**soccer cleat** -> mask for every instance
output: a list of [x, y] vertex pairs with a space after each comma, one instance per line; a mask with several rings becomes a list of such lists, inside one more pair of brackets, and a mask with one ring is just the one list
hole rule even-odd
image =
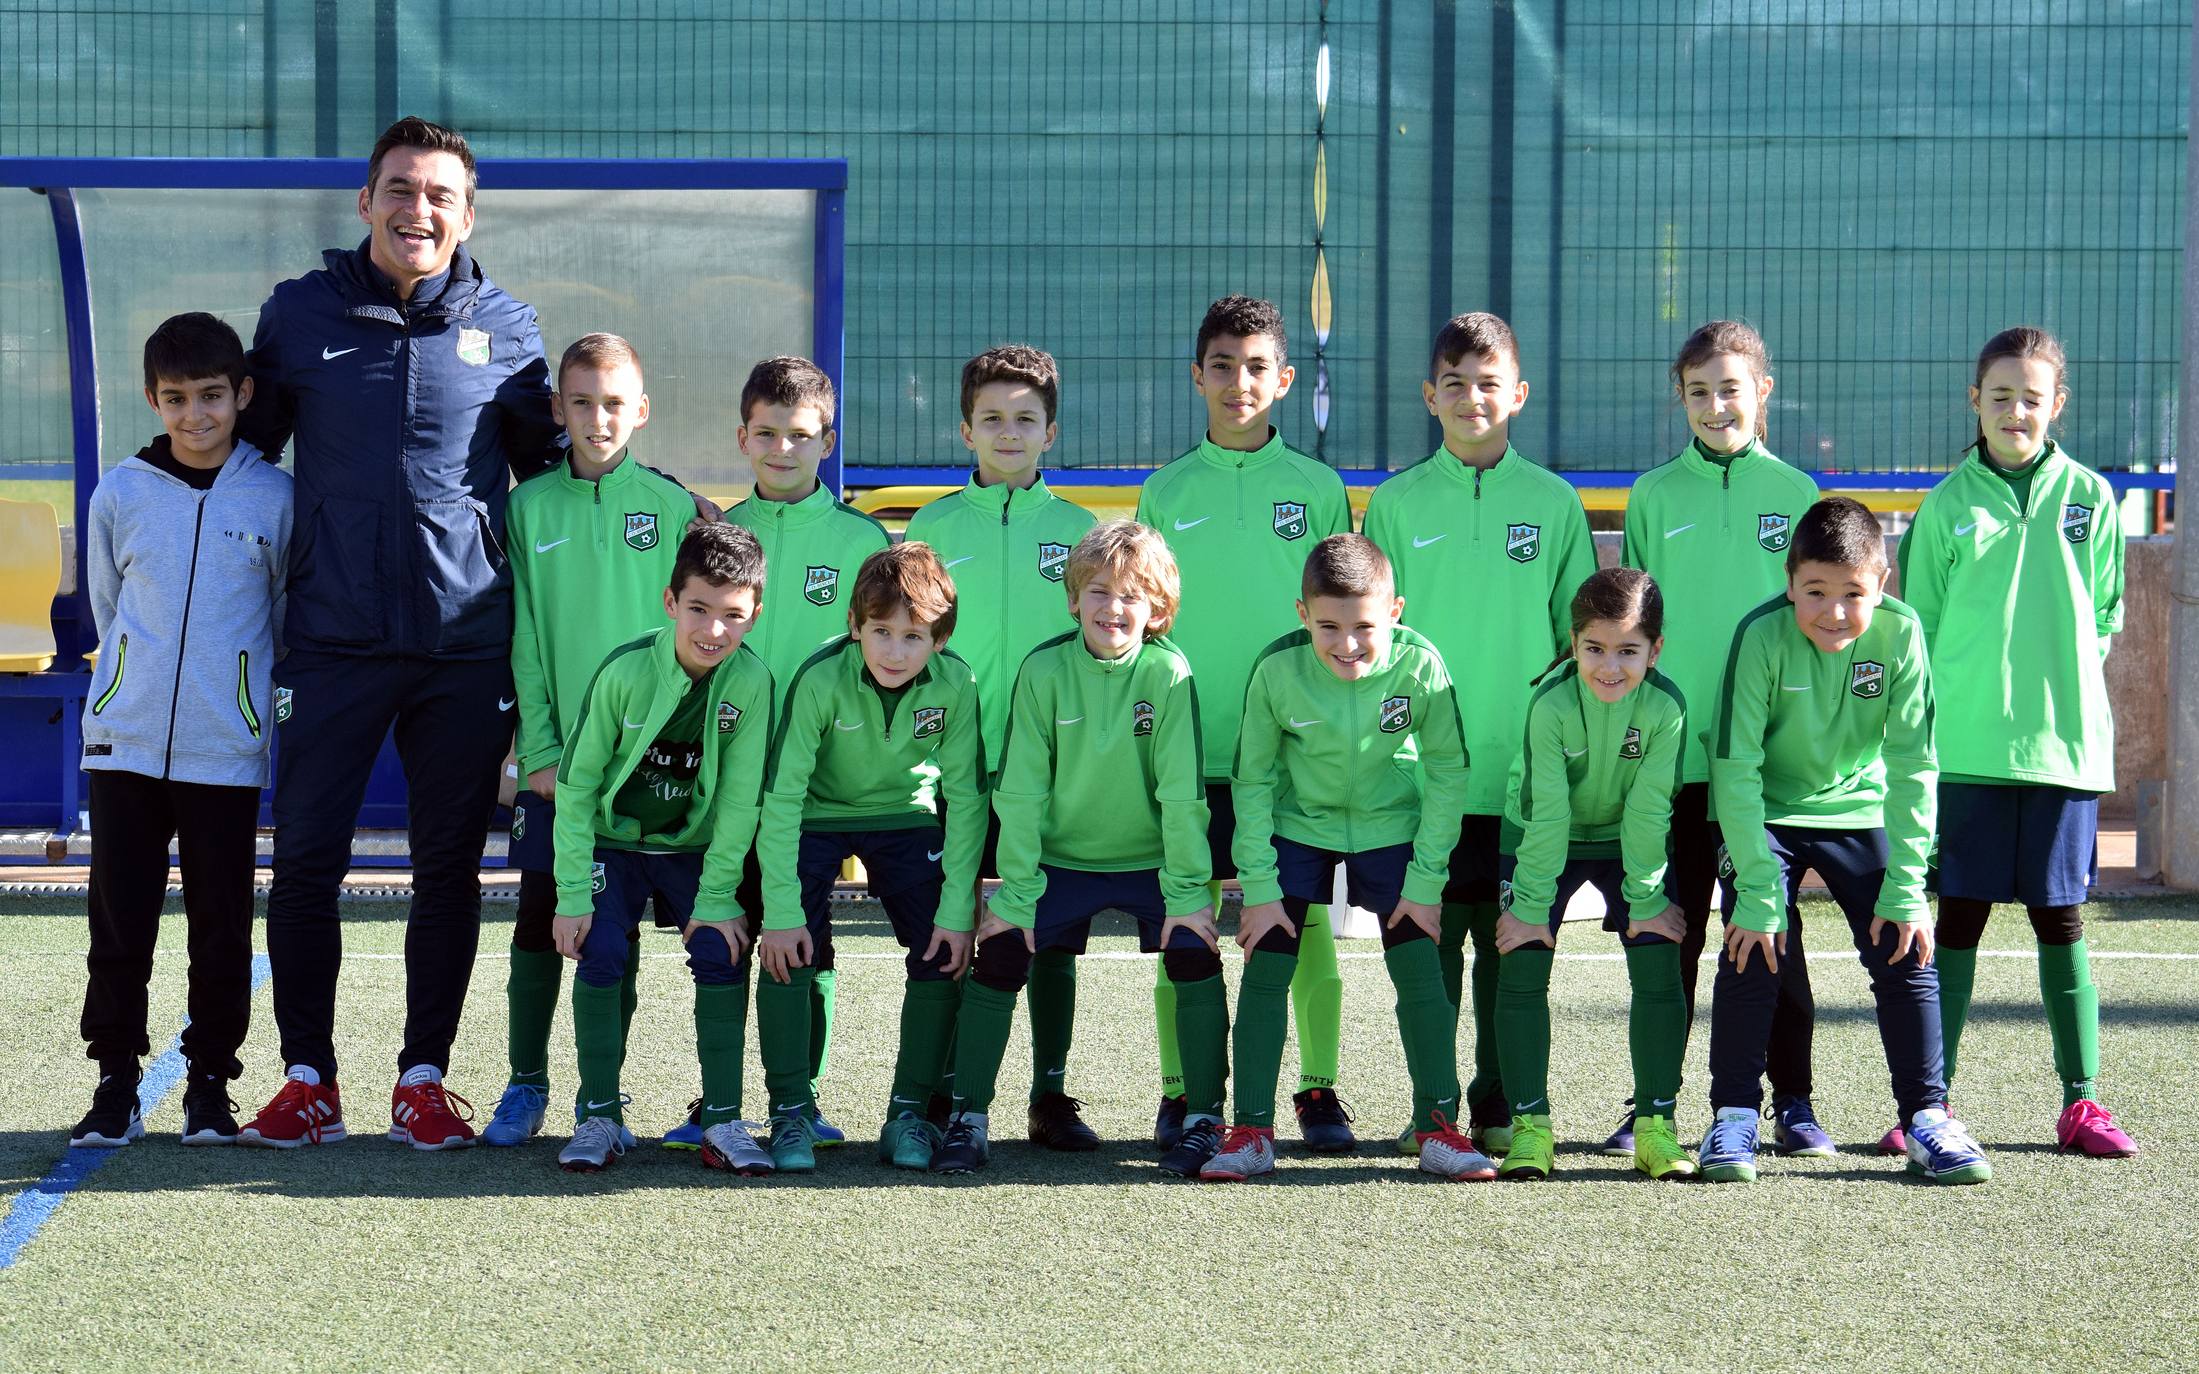
[[1400, 1155], [1417, 1156], [1420, 1151], [1420, 1142], [1418, 1133], [1413, 1125], [1409, 1123], [1395, 1138], [1395, 1147]]
[[883, 1127], [879, 1142], [879, 1161], [898, 1168], [914, 1170], [930, 1170], [934, 1154], [945, 1133], [925, 1117], [904, 1111]]
[[989, 1122], [987, 1114], [963, 1112], [956, 1115], [947, 1126], [941, 1142], [933, 1152], [930, 1163], [931, 1172], [943, 1174], [962, 1175], [970, 1174], [985, 1166], [989, 1159]]
[[[1633, 1101], [1629, 1098], [1615, 1128], [1598, 1149], [1600, 1154], [1611, 1157], [1635, 1157], [1637, 1148], [1637, 1120]], [[1669, 1109], [1673, 1104], [1669, 1101], [1661, 1104]]]
[[1757, 1175], [1755, 1162], [1758, 1146], [1758, 1114], [1753, 1110], [1737, 1108], [1718, 1109], [1711, 1129], [1702, 1142], [1699, 1154], [1699, 1166], [1702, 1176], [1712, 1182], [1755, 1182]]
[[846, 1138], [843, 1130], [824, 1118], [813, 1100], [807, 1108], [813, 1140], [817, 1148], [830, 1148], [843, 1144]]
[[141, 1107], [138, 1096], [139, 1074], [133, 1069], [127, 1073], [117, 1072], [104, 1074], [95, 1088], [91, 1108], [72, 1130], [69, 1142], [72, 1147], [123, 1147], [144, 1134]]
[[1481, 1151], [1441, 1113], [1435, 1113], [1436, 1129], [1429, 1131], [1417, 1131], [1419, 1170], [1453, 1181], [1485, 1181], [1497, 1177], [1496, 1164]]
[[1183, 1129], [1176, 1144], [1161, 1157], [1157, 1167], [1165, 1174], [1185, 1179], [1197, 1178], [1203, 1168], [1219, 1151], [1222, 1135], [1220, 1123], [1212, 1118], [1202, 1118]]
[[1907, 1138], [1903, 1127], [1897, 1124], [1882, 1136], [1876, 1146], [1876, 1152], [1882, 1156], [1906, 1157], [1908, 1151]]
[[1497, 1171], [1498, 1177], [1507, 1181], [1537, 1181], [1549, 1178], [1554, 1171], [1555, 1144], [1549, 1118], [1545, 1113], [1514, 1117], [1509, 1127], [1510, 1147]]
[[768, 1148], [773, 1167], [777, 1172], [806, 1173], [814, 1170], [816, 1137], [808, 1114], [798, 1109], [791, 1113], [774, 1115], [768, 1124]]
[[1028, 1140], [1047, 1149], [1060, 1152], [1087, 1152], [1096, 1150], [1100, 1143], [1097, 1133], [1082, 1119], [1080, 1112], [1083, 1102], [1060, 1092], [1047, 1092], [1031, 1103], [1028, 1110]]
[[2117, 1125], [2111, 1113], [2092, 1099], [2081, 1099], [2065, 1108], [2058, 1121], [2056, 1134], [2059, 1152], [2074, 1151], [2090, 1158], [2123, 1158], [2136, 1156], [2138, 1149], [2133, 1139]]
[[1180, 1094], [1173, 1096], [1162, 1096], [1157, 1110], [1153, 1134], [1153, 1142], [1156, 1149], [1165, 1152], [1175, 1149], [1184, 1134], [1188, 1104], [1186, 1096]]
[[1917, 1112], [1906, 1131], [1907, 1172], [1945, 1185], [1988, 1182], [1992, 1170], [1980, 1145], [1960, 1122], [1940, 1108], [1930, 1108]]
[[1318, 1088], [1294, 1093], [1293, 1102], [1303, 1144], [1309, 1151], [1319, 1154], [1345, 1154], [1354, 1151], [1358, 1143], [1349, 1123], [1354, 1119], [1347, 1106], [1332, 1089]]
[[569, 1172], [598, 1172], [625, 1153], [626, 1147], [622, 1141], [619, 1120], [610, 1116], [589, 1116], [580, 1121], [567, 1145], [560, 1151], [557, 1160], [560, 1167]]
[[489, 1121], [480, 1133], [480, 1143], [495, 1147], [512, 1147], [520, 1145], [540, 1132], [545, 1121], [548, 1092], [547, 1086], [512, 1082], [504, 1089]]
[[757, 1124], [746, 1121], [728, 1121], [715, 1124], [703, 1131], [699, 1149], [702, 1164], [707, 1168], [730, 1171], [746, 1177], [767, 1176], [775, 1170], [773, 1155], [756, 1140]]
[[250, 1121], [241, 1126], [237, 1139], [238, 1144], [286, 1149], [340, 1142], [346, 1138], [338, 1086], [334, 1083], [308, 1084], [298, 1077], [289, 1077], [273, 1099]]
[[218, 1073], [201, 1073], [194, 1070], [189, 1074], [183, 1100], [184, 1122], [179, 1143], [188, 1146], [230, 1145], [236, 1143], [239, 1128], [234, 1115], [238, 1105], [228, 1096], [226, 1076]]
[[683, 1121], [664, 1133], [660, 1140], [663, 1148], [685, 1150], [697, 1150], [702, 1149], [706, 1133], [701, 1123], [702, 1098], [697, 1097], [688, 1104], [687, 1114]]
[[[432, 1079], [408, 1085], [400, 1083], [392, 1091], [391, 1124], [386, 1138], [418, 1150], [429, 1151], [469, 1147], [476, 1141], [475, 1133], [469, 1124], [473, 1113], [472, 1103], [446, 1089], [440, 1081]], [[462, 1117], [452, 1109], [453, 1102], [465, 1110]]]
[[1513, 1146], [1513, 1138], [1517, 1117], [1513, 1122], [1476, 1126], [1472, 1128], [1471, 1137], [1478, 1148], [1485, 1154], [1493, 1158], [1504, 1158]]
[[[638, 1141], [634, 1132], [621, 1120], [619, 1124], [619, 1134], [622, 1150], [631, 1151], [637, 1148]], [[582, 1104], [576, 1099], [573, 1112], [574, 1125], [577, 1127], [583, 1118]], [[621, 1108], [632, 1100], [622, 1093], [619, 1099]]]
[[1776, 1153], [1784, 1157], [1818, 1158], [1831, 1157], [1837, 1154], [1837, 1147], [1815, 1118], [1811, 1105], [1807, 1098], [1791, 1097], [1776, 1102], [1773, 1117], [1773, 1147]]
[[1630, 1133], [1634, 1146], [1632, 1156], [1636, 1169], [1655, 1180], [1690, 1178], [1696, 1173], [1696, 1165], [1678, 1140], [1674, 1123], [1671, 1117], [1637, 1117], [1632, 1120]]
[[1238, 1182], [1273, 1172], [1275, 1160], [1272, 1128], [1239, 1125], [1231, 1127], [1223, 1137], [1218, 1150], [1199, 1171], [1198, 1176], [1203, 1182]]

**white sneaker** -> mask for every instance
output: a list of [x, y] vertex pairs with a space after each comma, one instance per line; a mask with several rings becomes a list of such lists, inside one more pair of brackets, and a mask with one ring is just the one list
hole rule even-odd
[[594, 1172], [601, 1170], [625, 1152], [618, 1120], [607, 1116], [592, 1116], [584, 1119], [577, 1125], [567, 1146], [559, 1153], [558, 1164], [567, 1171]]
[[1199, 1176], [1204, 1181], [1238, 1181], [1273, 1172], [1275, 1160], [1272, 1129], [1246, 1126], [1233, 1126], [1224, 1136], [1220, 1150], [1201, 1169]]
[[1497, 1177], [1497, 1168], [1492, 1159], [1475, 1146], [1471, 1139], [1438, 1117], [1440, 1129], [1420, 1136], [1418, 1166], [1420, 1170], [1453, 1181], [1486, 1181]]
[[716, 1124], [704, 1129], [701, 1150], [702, 1161], [706, 1167], [731, 1171], [744, 1176], [761, 1176], [773, 1173], [774, 1165], [770, 1152], [756, 1140], [756, 1132], [761, 1129], [756, 1123], [745, 1121], [729, 1121]]

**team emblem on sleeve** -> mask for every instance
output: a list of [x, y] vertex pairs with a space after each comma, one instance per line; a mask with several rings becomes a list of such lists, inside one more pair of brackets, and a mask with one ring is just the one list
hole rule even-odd
[[637, 551], [647, 551], [655, 547], [659, 541], [658, 521], [655, 513], [636, 513], [630, 512], [625, 515], [625, 542]]
[[1043, 542], [1038, 545], [1038, 573], [1047, 580], [1058, 583], [1063, 582], [1069, 547], [1061, 543]]
[[592, 862], [591, 867], [591, 893], [596, 894], [602, 894], [607, 887], [606, 867], [603, 862]]
[[2073, 544], [2085, 542], [2089, 538], [2095, 510], [2091, 507], [2073, 503], [2063, 506], [2060, 528], [2066, 539]]
[[1154, 723], [1154, 707], [1150, 702], [1141, 700], [1135, 703], [1133, 709], [1133, 737], [1149, 736], [1153, 733]]
[[840, 571], [835, 567], [813, 565], [806, 568], [803, 595], [810, 603], [821, 606], [831, 604], [836, 598]]
[[458, 333], [456, 353], [459, 360], [473, 366], [485, 366], [491, 359], [491, 336], [485, 331], [469, 328], [461, 328]]
[[1876, 698], [1882, 694], [1884, 685], [1884, 665], [1876, 661], [1865, 660], [1854, 664], [1851, 673], [1850, 692], [1861, 698]]
[[1776, 513], [1766, 513], [1759, 516], [1758, 542], [1764, 549], [1774, 552], [1783, 552], [1788, 548], [1791, 536], [1791, 521], [1788, 515]]
[[733, 733], [742, 714], [739, 708], [727, 702], [721, 702], [717, 709], [717, 731], [721, 734]]
[[1506, 555], [1514, 561], [1523, 563], [1534, 559], [1539, 552], [1539, 526], [1528, 524], [1513, 524], [1508, 526], [1507, 534]]
[[1274, 506], [1274, 530], [1284, 540], [1296, 540], [1304, 536], [1307, 530], [1306, 509], [1304, 503], [1288, 502], [1276, 502]]
[[913, 736], [920, 739], [938, 735], [944, 730], [945, 709], [936, 707], [922, 707], [915, 710]]
[[279, 725], [289, 720], [293, 712], [293, 693], [290, 687], [277, 687], [274, 693], [274, 721]]
[[1380, 708], [1379, 729], [1385, 733], [1396, 733], [1408, 729], [1412, 723], [1411, 700], [1410, 696], [1395, 696], [1383, 701]]
[[1500, 880], [1498, 886], [1498, 905], [1501, 912], [1507, 914], [1511, 912], [1513, 904], [1513, 883], [1509, 880]]
[[1624, 738], [1618, 757], [1623, 760], [1640, 760], [1643, 756], [1640, 729], [1631, 726], [1626, 729]]
[[526, 810], [524, 806], [514, 806], [512, 814], [512, 820], [509, 833], [512, 840], [520, 840], [524, 838], [526, 827]]

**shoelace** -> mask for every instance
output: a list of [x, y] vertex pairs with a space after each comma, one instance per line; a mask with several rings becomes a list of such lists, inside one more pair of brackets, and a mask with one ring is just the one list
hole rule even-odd
[[1239, 1125], [1230, 1127], [1222, 1142], [1218, 1153], [1227, 1155], [1257, 1148], [1266, 1138], [1260, 1128]]
[[585, 1117], [574, 1133], [574, 1144], [590, 1150], [599, 1150], [606, 1156], [624, 1154], [618, 1120], [605, 1116]]
[[1704, 1152], [1711, 1154], [1753, 1154], [1755, 1149], [1743, 1147], [1751, 1145], [1746, 1131], [1753, 1123], [1747, 1120], [1721, 1118], [1714, 1121], [1710, 1132], [1704, 1143]]
[[1354, 1122], [1356, 1118], [1343, 1099], [1331, 1089], [1314, 1089], [1309, 1092], [1308, 1099], [1303, 1110], [1309, 1115], [1318, 1112], [1325, 1114], [1332, 1113], [1346, 1123]]
[[1437, 1128], [1428, 1138], [1434, 1141], [1465, 1153], [1479, 1153], [1469, 1137], [1459, 1131], [1454, 1123], [1450, 1121], [1444, 1113], [1437, 1111], [1431, 1114]]
[[529, 1084], [515, 1084], [508, 1086], [492, 1117], [492, 1122], [511, 1122], [525, 1114], [545, 1110], [547, 1102], [547, 1089], [541, 1086]]
[[688, 1104], [686, 1120], [691, 1124], [699, 1124], [704, 1101], [702, 1097], [697, 1097]]
[[944, 1143], [949, 1146], [966, 1145], [971, 1144], [976, 1139], [977, 1129], [975, 1125], [958, 1116], [944, 1131]]
[[2071, 1135], [2078, 1129], [2091, 1126], [2113, 1126], [2113, 1115], [2096, 1102], [2089, 1099], [2082, 1099], [2068, 1108], [2065, 1115], [2074, 1118], [2070, 1121]]
[[310, 1143], [319, 1144], [323, 1138], [322, 1122], [312, 1109], [317, 1087], [297, 1078], [287, 1078], [284, 1086], [269, 1104], [265, 1114], [296, 1113], [305, 1123], [305, 1137]]
[[[423, 1099], [418, 1108], [424, 1115], [437, 1110], [457, 1120], [471, 1123], [474, 1118], [474, 1108], [470, 1101], [449, 1090], [439, 1081], [431, 1081], [414, 1085], [405, 1091], [423, 1091]], [[450, 1110], [453, 1102], [464, 1108], [463, 1114]], [[622, 1103], [627, 1100], [622, 1093]]]

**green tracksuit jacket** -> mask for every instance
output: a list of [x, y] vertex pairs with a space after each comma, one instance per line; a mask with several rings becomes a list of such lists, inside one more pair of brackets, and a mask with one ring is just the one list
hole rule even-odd
[[1751, 931], [1774, 932], [1785, 928], [1785, 894], [1764, 831], [1765, 824], [1824, 829], [1885, 829], [1891, 857], [1874, 914], [1895, 922], [1925, 919], [1924, 877], [1935, 823], [1934, 680], [1921, 623], [1908, 605], [1889, 597], [1880, 603], [1866, 632], [1844, 652], [1831, 655], [1817, 648], [1798, 627], [1792, 606], [1781, 593], [1750, 612], [1735, 632], [1710, 727], [1712, 803], [1734, 871], [1737, 896], [1733, 923]]
[[764, 892], [766, 929], [797, 929], [805, 924], [797, 862], [801, 831], [896, 830], [944, 823], [944, 887], [936, 923], [942, 929], [965, 932], [974, 925], [974, 893], [987, 826], [977, 693], [970, 667], [950, 652], [937, 652], [909, 685], [891, 698], [870, 678], [858, 643], [844, 635], [814, 652], [795, 674], [775, 733], [757, 843]]
[[1900, 590], [1923, 624], [1943, 705], [1939, 746], [1943, 779], [2052, 785], [2101, 794], [2115, 787], [2113, 721], [2103, 668], [2112, 637], [2123, 627], [2124, 540], [2110, 483], [2051, 444], [2034, 465], [2027, 500], [2019, 505], [2016, 491], [1976, 449], [1926, 496], [1899, 548]]
[[1017, 669], [1031, 649], [1070, 626], [1065, 579], [1068, 552], [1096, 521], [1091, 512], [1053, 494], [1041, 478], [1025, 489], [979, 485], [974, 476], [964, 488], [922, 507], [907, 523], [906, 539], [931, 545], [956, 582], [957, 610], [953, 648], [971, 667], [978, 683], [987, 753], [997, 767]]
[[663, 852], [707, 852], [695, 912], [697, 919], [714, 922], [744, 915], [733, 896], [758, 822], [758, 806], [773, 723], [774, 686], [761, 660], [744, 645], [710, 674], [711, 701], [702, 738], [703, 756], [683, 825], [678, 831], [642, 834], [636, 823], [615, 813], [614, 800], [692, 684], [674, 653], [675, 627], [668, 625], [611, 651], [584, 691], [559, 769], [553, 864], [559, 916], [581, 916], [592, 912], [592, 863], [596, 845]]
[[1363, 680], [1343, 682], [1320, 660], [1305, 629], [1270, 643], [1251, 670], [1232, 780], [1237, 825], [1232, 852], [1247, 903], [1281, 900], [1272, 836], [1344, 854], [1411, 842], [1413, 849], [1402, 896], [1421, 903], [1440, 902], [1451, 852], [1457, 843], [1469, 776], [1457, 703], [1441, 656], [1425, 637], [1399, 625], [1383, 662]]
[[589, 680], [612, 649], [664, 625], [663, 597], [686, 525], [694, 516], [693, 498], [676, 483], [640, 465], [630, 454], [595, 483], [577, 479], [566, 461], [522, 483], [511, 494], [505, 531], [516, 607], [511, 659], [518, 718], [516, 750], [521, 777], [558, 764]]
[[[1665, 644], [1658, 665], [1691, 702], [1713, 701], [1735, 627], [1764, 597], [1782, 592], [1786, 585], [1784, 561], [1795, 524], [1819, 496], [1813, 479], [1770, 454], [1757, 442], [1723, 466], [1707, 457], [1693, 442], [1673, 460], [1640, 476], [1631, 491], [1624, 520], [1621, 564], [1647, 571], [1658, 583], [1663, 596]], [[1711, 771], [1699, 739], [1689, 738], [1683, 770], [1683, 782], [1704, 782]]]
[[1582, 685], [1577, 664], [1568, 662], [1542, 683], [1528, 707], [1524, 744], [1508, 778], [1503, 845], [1518, 857], [1511, 890], [1511, 915], [1532, 926], [1548, 922], [1558, 879], [1569, 859], [1620, 857], [1624, 867], [1623, 894], [1633, 921], [1655, 920], [1669, 904], [1664, 891], [1672, 795], [1678, 786], [1686, 733], [1685, 702], [1671, 680], [1653, 668], [1633, 693], [1608, 705]]
[[1199, 705], [1188, 660], [1165, 636], [1112, 661], [1098, 659], [1086, 648], [1079, 630], [1050, 639], [1027, 656], [1017, 677], [993, 807], [1000, 821], [999, 862], [1001, 883], [990, 910], [1012, 925], [1030, 929], [1046, 883], [1040, 864], [1097, 873], [1157, 869], [1168, 915], [1191, 915], [1209, 904], [1208, 816], [1201, 767]]
[[823, 486], [794, 504], [750, 497], [726, 512], [726, 520], [752, 530], [763, 546], [769, 571], [762, 615], [746, 642], [762, 656], [782, 694], [789, 690], [795, 673], [821, 645], [849, 632], [848, 615], [856, 575], [864, 559], [891, 544], [890, 536], [877, 520], [839, 501]]
[[1326, 464], [1285, 446], [1278, 430], [1261, 449], [1247, 453], [1221, 449], [1206, 441], [1155, 472], [1141, 488], [1136, 519], [1164, 534], [1179, 564], [1183, 602], [1169, 635], [1189, 658], [1201, 684], [1206, 779], [1229, 779], [1244, 691], [1254, 661], [1272, 640], [1296, 626], [1294, 607], [1307, 554], [1322, 537], [1351, 530], [1351, 508], [1341, 479]]
[[1405, 605], [1404, 620], [1434, 643], [1452, 673], [1469, 755], [1476, 763], [1466, 802], [1467, 814], [1502, 814], [1509, 767], [1520, 745], [1533, 678], [1569, 648], [1571, 597], [1597, 566], [1592, 536], [1580, 498], [1570, 484], [1509, 449], [1487, 470], [1474, 469], [1445, 450], [1383, 482], [1370, 500], [1363, 532], [1389, 555]]

